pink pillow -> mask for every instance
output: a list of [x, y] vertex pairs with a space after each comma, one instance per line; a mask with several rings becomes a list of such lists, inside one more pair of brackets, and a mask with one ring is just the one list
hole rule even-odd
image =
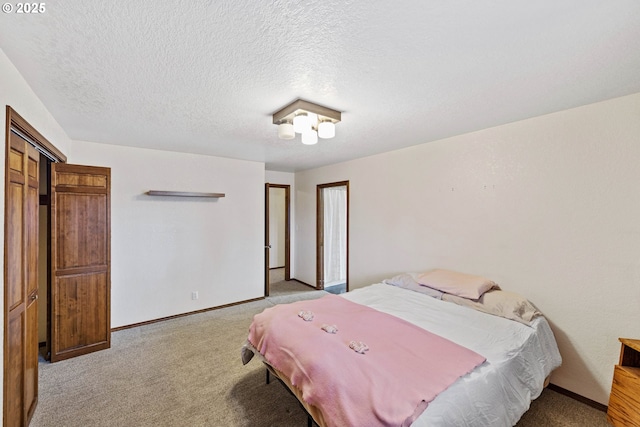
[[472, 275], [441, 269], [436, 269], [422, 274], [417, 277], [416, 281], [422, 285], [439, 290], [443, 292], [470, 299], [477, 300], [487, 291], [491, 289], [499, 289], [499, 286], [494, 282], [481, 276]]

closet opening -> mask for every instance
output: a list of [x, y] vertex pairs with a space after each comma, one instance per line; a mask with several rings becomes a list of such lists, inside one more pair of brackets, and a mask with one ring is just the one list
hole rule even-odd
[[50, 301], [51, 283], [50, 270], [51, 258], [50, 211], [50, 174], [52, 161], [41, 153], [40, 161], [39, 199], [38, 218], [38, 289], [40, 301], [38, 308], [38, 338], [39, 356], [48, 362], [50, 359], [50, 335], [51, 331], [50, 324]]
[[291, 280], [290, 259], [290, 185], [282, 184], [275, 184], [265, 183], [265, 296], [269, 296], [270, 290], [270, 284], [274, 281]]

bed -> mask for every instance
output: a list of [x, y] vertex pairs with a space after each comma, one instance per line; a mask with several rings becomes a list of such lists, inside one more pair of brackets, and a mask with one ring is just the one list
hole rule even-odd
[[[307, 300], [265, 310], [288, 312], [291, 317], [274, 330], [257, 315], [252, 324], [248, 341], [242, 348], [242, 363], [247, 363], [255, 353], [298, 399], [317, 425], [324, 427], [343, 425], [411, 425], [415, 427], [460, 426], [513, 426], [528, 409], [531, 401], [540, 395], [552, 371], [560, 365], [561, 359], [553, 334], [546, 319], [537, 310], [533, 315], [522, 309], [505, 308], [502, 299], [495, 310], [489, 300], [504, 294], [493, 282], [478, 295], [461, 296], [445, 286], [446, 292], [415, 282], [417, 275], [401, 276], [402, 280], [391, 280], [361, 288], [340, 296], [330, 295], [315, 301], [346, 307], [346, 311], [372, 310], [374, 316], [388, 316], [398, 323], [390, 331], [401, 331], [395, 327], [417, 328], [426, 333], [440, 338], [470, 354], [469, 365], [460, 369], [453, 380], [436, 391], [435, 395], [427, 394], [419, 403], [391, 400], [411, 386], [411, 381], [427, 384], [434, 371], [421, 371], [440, 359], [453, 359], [457, 357], [437, 357], [427, 359], [434, 352], [412, 345], [411, 350], [419, 348], [418, 354], [426, 361], [412, 361], [412, 376], [404, 372], [390, 373], [393, 383], [408, 385], [391, 391], [389, 379], [382, 378], [388, 365], [371, 368], [370, 385], [361, 388], [349, 402], [341, 390], [350, 388], [342, 377], [360, 369], [385, 347], [376, 342], [380, 333], [366, 335], [368, 342], [354, 341], [364, 345], [375, 343], [370, 349], [362, 349], [358, 357], [340, 356], [336, 362], [348, 370], [341, 373], [315, 370], [319, 360], [334, 357], [332, 351], [316, 351], [315, 359], [302, 356], [304, 349], [314, 346], [315, 339], [293, 339], [294, 343], [277, 343], [269, 348], [257, 336], [265, 332], [279, 339], [289, 334], [288, 327], [308, 327], [333, 326], [326, 319], [340, 318], [334, 338], [328, 333], [319, 337], [327, 342], [340, 339], [354, 343], [343, 318], [323, 315], [320, 306]], [[300, 372], [310, 377], [310, 383], [327, 384], [329, 395], [340, 396], [330, 403], [338, 407], [328, 407], [326, 401], [320, 401], [300, 379]], [[379, 416], [367, 419], [367, 413], [349, 413], [350, 418], [340, 412], [351, 412], [355, 408], [363, 411], [384, 412], [381, 405], [389, 405], [389, 412], [405, 408], [398, 422]], [[285, 372], [288, 364], [275, 359], [275, 347], [288, 357], [299, 373]], [[316, 318], [307, 322], [302, 317], [308, 307], [317, 308]], [[387, 347], [398, 347], [405, 354], [408, 348], [396, 343]], [[377, 395], [366, 390], [382, 387]], [[408, 338], [404, 330], [394, 335]], [[372, 403], [366, 402], [368, 395], [374, 395]], [[410, 413], [406, 412], [406, 406], [416, 409]], [[320, 343], [318, 348], [324, 349], [326, 344]], [[369, 319], [358, 313], [358, 318]]]

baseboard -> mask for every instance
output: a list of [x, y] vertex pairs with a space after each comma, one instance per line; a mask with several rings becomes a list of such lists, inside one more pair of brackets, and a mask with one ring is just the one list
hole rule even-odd
[[602, 404], [585, 397], [573, 392], [551, 383], [548, 387], [549, 389], [564, 395], [589, 406], [600, 411], [607, 412], [607, 405]]
[[266, 297], [259, 297], [252, 299], [246, 300], [208, 308], [184, 313], [166, 317], [160, 318], [138, 323], [112, 328], [110, 332], [114, 332], [118, 331], [151, 324], [182, 317], [189, 316], [195, 314], [204, 313], [210, 311], [234, 306], [242, 304], [262, 300]]
[[[210, 311], [229, 307], [242, 304], [262, 300], [266, 297], [259, 297], [257, 298], [251, 299], [209, 308], [193, 311], [175, 315], [151, 320], [123, 326], [112, 328], [110, 332], [114, 332], [118, 331], [151, 324], [164, 321], [178, 318], [195, 314], [202, 313]], [[313, 289], [317, 289], [315, 287], [299, 280], [293, 278], [289, 280], [295, 281], [301, 284], [308, 286]]]

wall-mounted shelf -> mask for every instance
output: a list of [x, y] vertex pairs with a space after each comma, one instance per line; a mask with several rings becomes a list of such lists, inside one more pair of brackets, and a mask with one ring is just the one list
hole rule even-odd
[[225, 197], [225, 193], [215, 193], [193, 192], [170, 191], [166, 191], [148, 190], [145, 194], [152, 196], [161, 196], [184, 197], [190, 197], [213, 198], [220, 198]]

